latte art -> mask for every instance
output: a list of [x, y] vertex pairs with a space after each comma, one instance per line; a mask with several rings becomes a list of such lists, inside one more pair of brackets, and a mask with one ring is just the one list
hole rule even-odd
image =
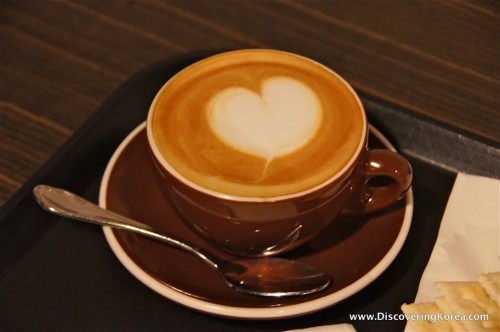
[[263, 81], [260, 94], [242, 87], [232, 87], [218, 93], [208, 105], [208, 117], [214, 133], [225, 143], [243, 152], [264, 158], [268, 161], [278, 156], [293, 152], [303, 146], [316, 134], [321, 122], [321, 104], [315, 93], [306, 85], [292, 78], [286, 77], [269, 77]]
[[165, 167], [182, 180], [212, 192], [220, 193], [226, 196], [265, 198], [281, 197], [301, 192], [322, 184], [346, 166], [361, 147], [364, 129], [364, 114], [359, 101], [347, 84], [333, 72], [321, 65], [308, 59], [282, 52], [261, 50], [246, 50], [226, 53], [205, 59], [184, 69], [163, 86], [153, 102], [148, 120], [148, 135], [152, 136]]

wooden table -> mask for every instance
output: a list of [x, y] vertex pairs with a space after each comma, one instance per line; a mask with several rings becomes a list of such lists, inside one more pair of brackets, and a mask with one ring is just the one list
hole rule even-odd
[[153, 62], [190, 51], [206, 49], [271, 48], [295, 52], [315, 59], [329, 66], [342, 75], [360, 92], [369, 94], [426, 118], [432, 119], [472, 137], [496, 144], [500, 143], [499, 88], [500, 58], [499, 27], [500, 5], [494, 1], [225, 1], [1, 1], [0, 54], [0, 206], [22, 186], [104, 102], [110, 94], [135, 73]]

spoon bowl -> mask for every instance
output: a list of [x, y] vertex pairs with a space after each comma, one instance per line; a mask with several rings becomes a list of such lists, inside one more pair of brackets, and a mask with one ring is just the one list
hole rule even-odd
[[325, 289], [331, 282], [330, 276], [316, 268], [299, 262], [276, 257], [240, 258], [229, 260], [224, 260], [188, 242], [154, 229], [147, 225], [105, 209], [76, 195], [65, 190], [45, 185], [38, 185], [33, 190], [34, 196], [39, 205], [47, 211], [57, 215], [76, 220], [130, 231], [157, 240], [194, 255], [201, 259], [217, 271], [228, 286], [239, 292], [258, 296], [279, 297], [294, 296], [311, 294]]

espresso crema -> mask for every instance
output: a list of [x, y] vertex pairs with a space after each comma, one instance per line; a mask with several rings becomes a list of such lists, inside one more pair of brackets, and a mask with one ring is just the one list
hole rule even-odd
[[337, 75], [318, 63], [289, 53], [261, 50], [249, 50], [230, 52], [208, 58], [186, 68], [171, 79], [159, 92], [153, 103], [148, 123], [158, 149], [165, 160], [180, 176], [199, 186], [222, 194], [241, 197], [260, 197], [265, 198], [289, 195], [307, 190], [323, 183], [339, 172], [352, 159], [364, 138], [364, 114], [358, 99], [348, 86]]

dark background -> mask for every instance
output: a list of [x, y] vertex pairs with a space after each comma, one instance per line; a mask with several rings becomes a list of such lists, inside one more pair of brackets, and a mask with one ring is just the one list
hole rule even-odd
[[20, 188], [104, 102], [113, 92], [135, 73], [158, 61], [187, 52], [244, 48], [273, 48], [295, 52], [322, 62], [344, 76], [358, 92], [367, 93], [425, 118], [430, 118], [470, 136], [498, 144], [500, 140], [499, 84], [500, 66], [499, 20], [500, 6], [499, 1], [401, 1], [397, 0], [371, 1], [330, 0], [326, 1], [235, 1], [227, 0], [205, 1], [166, 1], [146, 0], [83, 1], [1, 0], [0, 8], [0, 206]]

